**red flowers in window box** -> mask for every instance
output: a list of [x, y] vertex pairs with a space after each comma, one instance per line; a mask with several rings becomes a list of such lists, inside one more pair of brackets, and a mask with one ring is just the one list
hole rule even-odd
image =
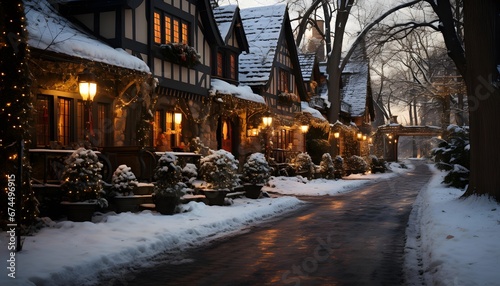
[[160, 49], [161, 53], [165, 60], [190, 68], [191, 68], [201, 63], [200, 60], [200, 56], [194, 48], [185, 44], [181, 43], [170, 43], [168, 44], [161, 44]]

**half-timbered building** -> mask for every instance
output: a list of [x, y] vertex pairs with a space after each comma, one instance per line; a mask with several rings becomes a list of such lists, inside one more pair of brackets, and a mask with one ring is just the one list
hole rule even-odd
[[274, 119], [273, 124], [274, 129], [269, 145], [272, 141], [272, 149], [300, 151], [304, 150], [304, 137], [299, 127], [301, 123], [296, 122], [295, 115], [301, 112], [301, 101], [306, 101], [307, 93], [304, 86], [291, 26], [287, 6], [279, 4], [275, 5], [242, 9], [241, 16], [250, 47], [250, 52], [240, 57], [240, 82], [251, 87], [253, 91], [263, 97]]

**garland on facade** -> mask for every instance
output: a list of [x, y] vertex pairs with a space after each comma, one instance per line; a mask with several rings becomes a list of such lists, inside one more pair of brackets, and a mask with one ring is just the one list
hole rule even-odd
[[288, 92], [282, 92], [278, 94], [278, 101], [281, 105], [290, 106], [295, 102], [296, 103], [300, 103], [300, 98], [296, 94]]
[[201, 57], [194, 48], [185, 44], [181, 43], [170, 43], [168, 44], [162, 44], [160, 47], [160, 51], [165, 60], [169, 61], [176, 64], [190, 68], [191, 68], [201, 63], [200, 60]]

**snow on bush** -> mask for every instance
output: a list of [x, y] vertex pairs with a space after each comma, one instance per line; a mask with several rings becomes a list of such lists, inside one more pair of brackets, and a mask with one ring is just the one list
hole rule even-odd
[[307, 153], [302, 152], [302, 153], [297, 154], [292, 163], [293, 163], [295, 170], [296, 173], [302, 173], [306, 172], [310, 175], [309, 176], [313, 174], [314, 172], [314, 164], [309, 154]]
[[243, 173], [241, 178], [244, 183], [255, 184], [266, 184], [269, 179], [270, 175], [271, 169], [263, 153], [252, 153], [247, 159], [243, 167]]
[[112, 185], [113, 189], [122, 195], [128, 196], [129, 195], [133, 195], [133, 191], [137, 186], [138, 182], [135, 175], [132, 171], [131, 168], [126, 165], [119, 165], [113, 174], [112, 179]]
[[356, 155], [353, 155], [350, 157], [345, 161], [346, 165], [346, 169], [352, 172], [364, 173], [369, 170], [369, 166], [367, 162], [361, 157]]
[[333, 179], [335, 175], [334, 172], [335, 172], [334, 163], [330, 154], [328, 153], [323, 153], [321, 161], [319, 167], [319, 172], [323, 178], [329, 179]]
[[230, 153], [222, 149], [217, 151], [211, 150], [211, 154], [201, 158], [200, 163], [201, 163], [200, 170], [200, 174], [207, 183], [214, 189], [232, 189], [238, 185], [238, 177], [237, 173], [238, 167], [238, 162], [231, 153]]
[[187, 186], [182, 182], [182, 171], [181, 167], [177, 165], [177, 157], [171, 152], [165, 152], [160, 158], [154, 171], [154, 178], [156, 182], [154, 188], [154, 192], [155, 196], [174, 196], [179, 198], [184, 194], [184, 190]]
[[[79, 148], [68, 157], [65, 161], [65, 169], [62, 176], [63, 182], [61, 187], [66, 193], [63, 198], [71, 202], [75, 202], [99, 199], [102, 191], [102, 177], [100, 173], [103, 166], [99, 161], [95, 152], [90, 149]], [[101, 205], [105, 205], [108, 203], [104, 200], [98, 200]]]
[[449, 186], [463, 189], [468, 185], [469, 179], [470, 154], [469, 135], [468, 127], [460, 127], [456, 125], [450, 125], [447, 129], [449, 133], [447, 140], [442, 140], [437, 147], [432, 150], [432, 155], [438, 169], [448, 171], [448, 173], [444, 178], [443, 182]]

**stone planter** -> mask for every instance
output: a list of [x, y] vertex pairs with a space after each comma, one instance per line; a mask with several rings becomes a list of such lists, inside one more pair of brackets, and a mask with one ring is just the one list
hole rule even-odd
[[179, 202], [179, 198], [174, 196], [154, 196], [153, 199], [155, 206], [156, 212], [157, 210], [160, 214], [167, 215], [173, 215]]
[[94, 213], [98, 208], [98, 203], [80, 202], [61, 202], [61, 205], [63, 208], [68, 220], [76, 222], [91, 221], [92, 217]]
[[199, 191], [204, 195], [205, 195], [208, 205], [216, 205], [223, 206], [225, 201], [226, 194], [230, 191], [226, 190], [219, 190], [208, 189], [204, 189]]
[[137, 212], [141, 210], [139, 205], [146, 203], [150, 203], [152, 202], [151, 195], [136, 195], [132, 196], [118, 196], [113, 198], [113, 202], [115, 209], [116, 213], [127, 212]]
[[244, 185], [245, 197], [253, 199], [256, 199], [260, 197], [262, 191], [261, 190], [263, 186], [264, 185], [250, 184], [246, 184]]

